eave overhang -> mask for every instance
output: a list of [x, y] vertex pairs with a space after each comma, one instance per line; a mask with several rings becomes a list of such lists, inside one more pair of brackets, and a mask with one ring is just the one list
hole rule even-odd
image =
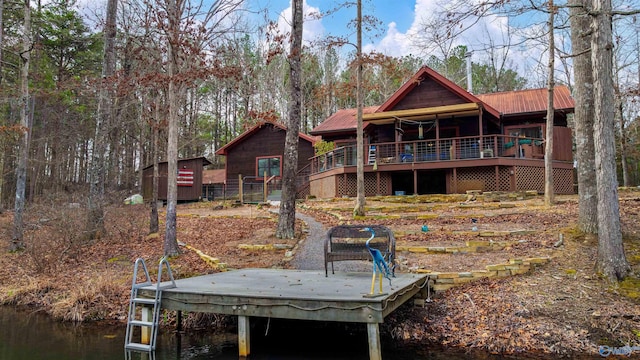
[[392, 123], [398, 120], [427, 121], [436, 119], [456, 117], [475, 116], [480, 115], [480, 105], [476, 103], [465, 103], [460, 104], [423, 108], [379, 112], [363, 115], [363, 120], [377, 125]]

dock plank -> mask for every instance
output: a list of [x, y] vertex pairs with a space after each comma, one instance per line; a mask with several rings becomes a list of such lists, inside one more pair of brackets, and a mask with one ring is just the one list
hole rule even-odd
[[[323, 271], [270, 269], [242, 269], [176, 280], [177, 288], [163, 290], [161, 307], [168, 310], [177, 310], [215, 313], [232, 315], [269, 317], [295, 319], [372, 323], [381, 323], [386, 316], [418, 292], [427, 280], [427, 275], [398, 273], [389, 286], [388, 280], [384, 279], [384, 291], [386, 295], [375, 297], [365, 297], [370, 289], [371, 273], [339, 272], [326, 277]], [[154, 296], [153, 286], [140, 289], [140, 296]]]

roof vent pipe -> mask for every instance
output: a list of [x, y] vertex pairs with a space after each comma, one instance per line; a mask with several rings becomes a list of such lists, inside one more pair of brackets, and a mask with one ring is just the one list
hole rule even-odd
[[467, 90], [469, 93], [473, 93], [472, 82], [472, 66], [471, 60], [472, 52], [466, 52], [464, 56], [465, 56], [466, 60], [466, 70], [467, 86]]

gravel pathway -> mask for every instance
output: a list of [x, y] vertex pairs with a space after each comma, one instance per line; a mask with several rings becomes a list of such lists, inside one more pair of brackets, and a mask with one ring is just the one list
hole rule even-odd
[[[327, 229], [320, 223], [310, 216], [296, 212], [296, 217], [306, 223], [308, 227], [308, 233], [306, 238], [300, 243], [292, 260], [292, 264], [296, 269], [305, 270], [324, 270], [324, 242]], [[366, 261], [341, 261], [333, 263], [335, 271], [344, 271], [367, 272], [371, 272], [371, 263]]]

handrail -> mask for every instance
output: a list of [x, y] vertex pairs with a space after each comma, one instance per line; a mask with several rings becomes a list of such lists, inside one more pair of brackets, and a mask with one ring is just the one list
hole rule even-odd
[[[544, 140], [540, 138], [531, 138], [500, 134], [491, 135], [417, 140], [409, 141], [366, 144], [364, 149], [369, 149], [370, 144], [375, 146], [373, 157], [369, 158], [369, 154], [365, 151], [364, 163], [368, 165], [374, 164], [379, 165], [418, 162], [430, 162], [504, 157], [532, 159], [544, 159]], [[350, 145], [337, 148], [323, 154], [312, 157], [310, 162], [312, 175], [337, 168], [356, 165], [355, 152], [355, 145]]]

